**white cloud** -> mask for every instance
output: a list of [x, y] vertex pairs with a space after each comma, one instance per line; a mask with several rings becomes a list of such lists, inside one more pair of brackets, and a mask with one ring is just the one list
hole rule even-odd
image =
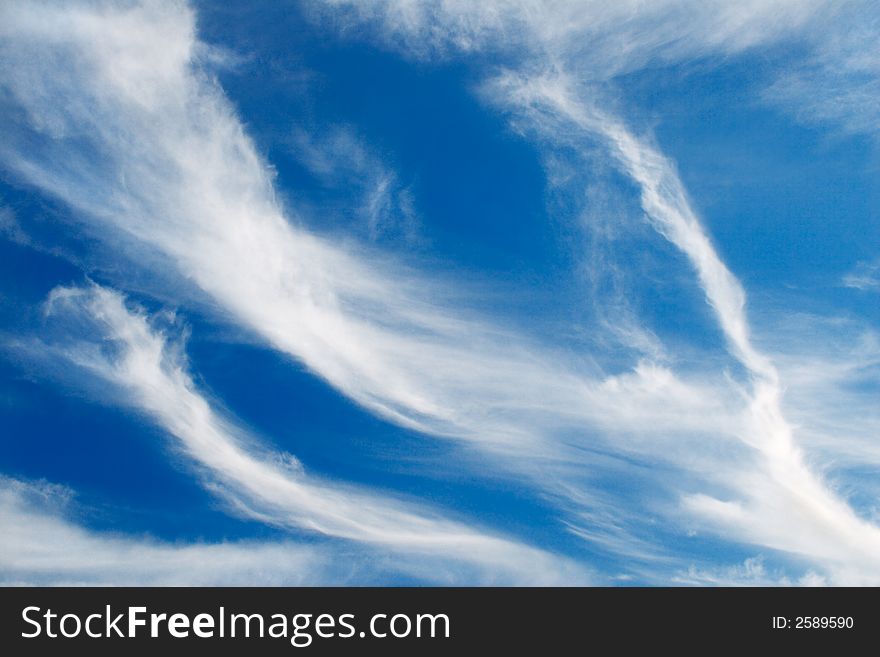
[[[29, 482], [0, 477], [0, 526], [4, 539], [0, 547], [0, 585], [51, 586], [69, 585], [108, 586], [255, 586], [380, 585], [395, 578], [437, 585], [507, 584], [524, 580], [503, 578], [480, 567], [450, 569], [448, 559], [395, 554], [337, 541], [243, 540], [214, 543], [206, 542], [163, 541], [149, 537], [89, 529], [76, 519], [88, 514], [72, 502], [73, 491], [57, 485]], [[567, 584], [581, 581], [576, 577], [562, 583]]]
[[877, 137], [880, 121], [880, 54], [876, 45], [880, 36], [880, 16], [875, 3], [865, 2], [843, 3], [839, 18], [808, 34], [809, 54], [782, 72], [763, 92], [764, 99], [772, 104], [783, 108], [804, 123], [829, 125], [848, 133], [863, 133]]
[[864, 291], [876, 291], [880, 290], [880, 262], [861, 262], [856, 265], [853, 271], [845, 275], [842, 280], [843, 286]]
[[635, 137], [620, 121], [580, 99], [570, 80], [562, 74], [534, 78], [506, 75], [496, 82], [492, 90], [508, 103], [530, 114], [533, 122], [544, 136], [557, 133], [559, 122], [580, 128], [586, 139], [599, 139], [626, 173], [640, 186], [642, 207], [649, 221], [689, 259], [733, 354], [748, 371], [751, 386], [744, 426], [738, 430], [741, 440], [762, 456], [755, 469], [741, 470], [741, 464], [730, 464], [725, 476], [742, 502], [723, 502], [702, 494], [685, 495], [685, 508], [710, 518], [719, 524], [736, 526], [738, 534], [761, 545], [818, 558], [846, 582], [875, 583], [880, 575], [880, 528], [859, 518], [847, 504], [810, 471], [782, 408], [783, 387], [775, 364], [752, 344], [743, 287], [720, 259], [692, 208], [672, 163], [651, 145]]
[[16, 243], [24, 245], [30, 245], [31, 241], [18, 222], [15, 214], [11, 207], [0, 205], [0, 235]]
[[673, 577], [673, 581], [679, 584], [707, 586], [800, 586], [815, 587], [828, 585], [827, 579], [812, 571], [808, 570], [796, 580], [792, 580], [782, 572], [768, 570], [765, 564], [765, 559], [761, 556], [746, 558], [742, 564], [710, 569], [703, 569], [693, 565]]
[[467, 527], [415, 506], [307, 474], [293, 456], [263, 453], [257, 442], [234, 424], [219, 417], [197, 390], [188, 374], [180, 346], [169, 343], [164, 335], [151, 327], [145, 315], [128, 309], [119, 293], [94, 285], [88, 288], [56, 288], [47, 302], [46, 313], [65, 328], [55, 344], [45, 347], [50, 357], [64, 359], [107, 383], [121, 393], [121, 401], [146, 414], [177, 439], [183, 453], [199, 466], [208, 486], [230, 499], [239, 511], [274, 526], [297, 528], [384, 547], [413, 555], [424, 555], [473, 564], [504, 581], [535, 582], [558, 582], [585, 576], [566, 559]]
[[26, 483], [0, 477], [0, 529], [4, 537], [0, 550], [0, 585], [305, 585], [332, 582], [345, 583], [358, 572], [355, 566], [349, 574], [333, 565], [333, 553], [322, 546], [290, 543], [263, 543], [251, 541], [217, 544], [174, 544], [145, 539], [137, 540], [116, 534], [91, 532], [63, 517], [64, 499], [70, 493], [59, 487]]
[[658, 0], [648, 3], [637, 0], [621, 0], [613, 3], [600, 0], [507, 0], [482, 4], [465, 0], [429, 0], [425, 2], [406, 0], [332, 0], [310, 4], [318, 18], [329, 16], [335, 28], [360, 34], [364, 24], [374, 27], [374, 35], [391, 46], [418, 57], [492, 51], [520, 60], [578, 62], [580, 71], [590, 80], [605, 79], [646, 65], [708, 55], [731, 54], [791, 35], [818, 17], [834, 12], [830, 3], [810, 0], [749, 0], [737, 2], [701, 2], [697, 0]]
[[349, 193], [356, 192], [352, 210], [362, 221], [365, 235], [372, 241], [393, 238], [402, 239], [405, 244], [419, 242], [419, 221], [415, 208], [411, 187], [403, 184], [396, 173], [383, 163], [381, 159], [350, 126], [336, 125], [319, 130], [294, 129], [291, 149], [294, 157], [326, 187]]
[[[190, 53], [191, 25], [158, 33], [169, 20], [191, 24], [190, 14], [167, 5], [159, 20], [142, 8], [109, 11], [83, 19], [74, 10], [73, 27], [53, 30], [70, 9], [37, 21], [30, 13], [40, 11], [12, 4], [4, 24], [18, 26], [11, 39], [15, 75], [5, 81], [31, 115], [31, 126], [56, 125], [39, 147], [17, 148], [14, 140], [4, 148], [5, 161], [27, 181], [57, 195], [82, 212], [99, 234], [122, 241], [132, 251], [154, 259], [157, 253], [175, 264], [182, 276], [208, 294], [224, 311], [275, 347], [297, 359], [358, 402], [388, 418], [414, 428], [474, 438], [484, 429], [475, 425], [474, 413], [515, 407], [526, 396], [507, 373], [530, 371], [528, 378], [541, 393], [527, 396], [533, 400], [550, 399], [554, 388], [568, 389], [567, 409], [578, 396], [576, 377], [534, 358], [515, 336], [509, 349], [497, 346], [504, 332], [435, 306], [425, 299], [448, 294], [442, 288], [371, 253], [356, 255], [290, 224], [276, 201], [271, 178], [219, 90], [182, 55], [163, 78], [152, 68], [142, 81], [137, 66], [123, 68], [133, 79], [122, 79], [117, 62], [150, 57], [139, 48], [150, 41], [164, 54], [168, 38], [186, 42], [167, 46], [169, 52]], [[507, 441], [526, 433], [511, 422], [496, 428], [493, 439]], [[123, 39], [132, 22], [155, 38]], [[61, 59], [63, 76], [41, 65], [47, 56]], [[468, 397], [483, 399], [482, 410], [469, 411]], [[143, 86], [163, 89], [145, 97]], [[95, 40], [99, 25], [110, 36]], [[111, 45], [126, 52], [105, 52]]]
[[[172, 5], [110, 9], [100, 13], [27, 4], [7, 7], [7, 24], [19, 28], [7, 34], [7, 56], [17, 73], [4, 80], [32, 120], [9, 131], [13, 137], [30, 135], [26, 149], [14, 138], [2, 150], [6, 164], [26, 181], [68, 202], [93, 231], [143, 262], [169, 264], [212, 299], [217, 308], [268, 343], [306, 364], [313, 372], [362, 405], [392, 421], [425, 432], [464, 440], [499, 453], [518, 455], [531, 473], [530, 461], [565, 461], [572, 457], [554, 436], [582, 433], [586, 424], [621, 433], [678, 431], [685, 432], [724, 431], [733, 410], [706, 379], [684, 382], [658, 368], [641, 367], [609, 377], [586, 358], [555, 352], [468, 311], [451, 307], [451, 288], [395, 262], [387, 253], [349, 249], [311, 234], [285, 215], [275, 198], [270, 175], [219, 89], [187, 54], [193, 52], [191, 14]], [[151, 56], [139, 50], [151, 41], [158, 50], [168, 38], [180, 41], [167, 49], [180, 56], [145, 74], [136, 65], [123, 69], [132, 79], [122, 79], [116, 62]], [[135, 23], [145, 36], [131, 40], [135, 53], [127, 52], [129, 40], [122, 36]], [[47, 139], [31, 132], [48, 124], [58, 126]], [[47, 57], [58, 59], [58, 68], [47, 69], [39, 63]], [[163, 91], [144, 96], [141, 82]], [[184, 24], [170, 31], [161, 28], [172, 19]], [[96, 44], [95, 30], [108, 34]]]
[[880, 14], [871, 0], [839, 2], [832, 0], [655, 0], [649, 3], [636, 0], [508, 0], [488, 3], [448, 0], [332, 0], [311, 3], [313, 14], [344, 34], [360, 36], [364, 26], [372, 27], [372, 35], [386, 45], [425, 60], [491, 51], [525, 68], [548, 63], [576, 71], [581, 82], [602, 82], [632, 71], [707, 58], [723, 58], [782, 43], [792, 46], [796, 56], [784, 60], [777, 51], [772, 57], [787, 64], [783, 70], [770, 73], [770, 81], [760, 80], [757, 95], [805, 122], [832, 124], [848, 132], [877, 133], [880, 92], [880, 62], [875, 45], [880, 37]]

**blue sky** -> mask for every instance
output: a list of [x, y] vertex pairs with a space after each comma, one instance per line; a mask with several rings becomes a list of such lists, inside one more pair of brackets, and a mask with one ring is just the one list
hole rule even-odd
[[875, 584], [880, 582], [879, 450], [880, 292], [877, 10], [870, 3], [786, 2], [528, 3], [422, 2], [183, 3], [179, 2], [12, 2], [0, 9], [0, 234], [0, 520], [6, 540], [0, 571], [4, 583], [283, 584]]

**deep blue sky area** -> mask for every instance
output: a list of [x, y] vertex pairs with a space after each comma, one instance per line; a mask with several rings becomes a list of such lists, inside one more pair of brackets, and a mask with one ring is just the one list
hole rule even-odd
[[878, 239], [877, 146], [857, 136], [792, 123], [788, 116], [755, 100], [754, 89], [762, 82], [755, 62], [748, 58], [744, 63], [710, 71], [648, 71], [626, 81], [623, 92], [656, 121], [655, 134], [664, 151], [675, 160], [684, 182], [730, 267], [752, 288], [787, 286], [813, 288], [826, 286], [827, 279], [838, 280], [860, 261], [873, 257]]

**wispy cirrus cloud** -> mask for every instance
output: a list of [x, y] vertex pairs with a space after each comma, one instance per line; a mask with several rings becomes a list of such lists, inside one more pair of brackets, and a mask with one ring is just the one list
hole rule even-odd
[[386, 552], [338, 541], [252, 540], [214, 542], [169, 542], [143, 536], [88, 528], [82, 521], [89, 511], [75, 504], [74, 492], [60, 485], [0, 477], [0, 525], [4, 538], [0, 551], [0, 585], [11, 586], [277, 586], [380, 585], [390, 580], [452, 585], [468, 582], [498, 583], [497, 579], [481, 580], [481, 572], [444, 570], [443, 561]]
[[[742, 286], [719, 257], [691, 206], [673, 165], [652, 146], [638, 139], [617, 119], [581, 100], [568, 78], [557, 76], [536, 78], [504, 77], [495, 84], [510, 104], [532, 114], [532, 121], [547, 134], [556, 133], [560, 119], [583, 130], [585, 134], [603, 141], [618, 164], [640, 186], [642, 208], [659, 233], [678, 247], [689, 259], [732, 353], [748, 371], [751, 388], [741, 440], [762, 455], [758, 473], [730, 468], [730, 482], [744, 502], [721, 502], [700, 494], [685, 497], [685, 507], [723, 523], [731, 523], [756, 542], [782, 550], [813, 555], [847, 571], [839, 576], [874, 581], [879, 563], [873, 555], [880, 546], [880, 528], [861, 519], [809, 469], [782, 407], [783, 388], [775, 364], [753, 344], [745, 308], [746, 296]], [[861, 564], [853, 570], [851, 563]]]
[[847, 134], [861, 133], [877, 137], [880, 121], [880, 112], [877, 108], [880, 100], [880, 52], [876, 46], [880, 27], [880, 19], [865, 2], [842, 3], [836, 19], [808, 36], [807, 56], [779, 75], [763, 92], [762, 97], [770, 103], [785, 109], [800, 121], [809, 124], [829, 125]]
[[[552, 434], [579, 431], [585, 423], [622, 431], [679, 429], [701, 431], [708, 425], [723, 426], [728, 403], [705, 391], [707, 381], [685, 382], [649, 362], [607, 377], [590, 359], [555, 350], [455, 304], [451, 286], [396, 262], [390, 254], [348, 249], [306, 231], [276, 200], [272, 179], [221, 92], [195, 59], [191, 13], [174, 6], [162, 6], [165, 13], [154, 19], [158, 5], [97, 14], [85, 10], [51, 9], [39, 5], [9, 8], [9, 24], [19, 28], [8, 40], [19, 48], [8, 55], [20, 73], [5, 80], [27, 117], [11, 132], [31, 145], [25, 149], [14, 138], [3, 151], [7, 165], [25, 181], [69, 203], [86, 226], [104, 239], [119, 239], [144, 260], [170, 264], [230, 317], [280, 351], [295, 358], [357, 402], [388, 419], [408, 427], [539, 460], [564, 458], [547, 443]], [[162, 65], [144, 72], [122, 63], [151, 56], [137, 49], [172, 38], [176, 45], [163, 49]], [[29, 62], [39, 58], [29, 49], [60, 58], [68, 67], [63, 77]], [[24, 80], [25, 73], [40, 80], [38, 94]], [[133, 23], [143, 38], [122, 38]], [[47, 97], [77, 99], [68, 103], [46, 103]], [[705, 418], [682, 428], [682, 417]], [[176, 19], [175, 30], [163, 29]]]
[[491, 53], [507, 57], [508, 63], [525, 66], [560, 65], [576, 72], [581, 83], [600, 83], [648, 67], [732, 57], [761, 48], [772, 48], [782, 43], [797, 48], [798, 56], [783, 68], [757, 80], [755, 96], [786, 111], [803, 122], [834, 125], [846, 132], [876, 134], [880, 78], [877, 53], [878, 15], [871, 1], [795, 0], [699, 2], [695, 0], [626, 1], [610, 3], [599, 0], [567, 0], [549, 1], [509, 0], [489, 4], [438, 0], [425, 2], [329, 0], [309, 3], [317, 20], [326, 19], [348, 36], [360, 37], [364, 25], [385, 45], [421, 59]]
[[518, 0], [490, 3], [438, 0], [423, 2], [372, 0], [361, 2], [333, 0], [309, 3], [317, 18], [330, 17], [335, 28], [357, 34], [354, 27], [370, 26], [383, 43], [418, 57], [494, 51], [518, 60], [577, 61], [585, 81], [603, 80], [654, 63], [663, 63], [709, 55], [732, 54], [797, 33], [819, 17], [834, 13], [834, 6], [821, 0], [801, 2], [790, 0], [703, 3], [695, 0], [664, 0], [648, 3], [632, 0], [610, 3], [599, 0], [566, 0], [542, 2]]
[[249, 542], [183, 545], [90, 531], [65, 517], [66, 499], [71, 493], [62, 487], [0, 478], [0, 526], [5, 537], [0, 550], [0, 584], [9, 585], [216, 585], [224, 584], [305, 585], [336, 581], [345, 584], [354, 573], [334, 572], [330, 551], [306, 544]]
[[[276, 199], [270, 175], [221, 92], [193, 60], [194, 41], [191, 13], [176, 6], [154, 5], [98, 14], [79, 9], [12, 6], [8, 9], [7, 58], [16, 65], [5, 82], [27, 116], [4, 150], [5, 162], [25, 180], [68, 202], [97, 234], [113, 234], [147, 259], [161, 258], [175, 266], [183, 278], [205, 292], [231, 316], [279, 350], [288, 353], [361, 404], [404, 425], [437, 433], [475, 436], [478, 426], [464, 423], [462, 399], [484, 385], [496, 390], [494, 404], [510, 408], [522, 395], [513, 384], [501, 391], [502, 373], [530, 369], [537, 388], [571, 388], [578, 378], [532, 355], [524, 342], [513, 337], [514, 349], [496, 346], [504, 331], [428, 301], [450, 295], [448, 289], [387, 260], [387, 254], [354, 253], [304, 230], [293, 217], [290, 221]], [[27, 40], [47, 56], [59, 57], [71, 66], [61, 77], [36, 64], [28, 70]], [[162, 50], [162, 65], [141, 70], [135, 63], [153, 56], [139, 51], [149, 43]], [[511, 436], [524, 434], [510, 422], [506, 429]], [[48, 98], [77, 98], [71, 103], [47, 102]], [[15, 137], [39, 141], [26, 148]], [[501, 426], [494, 433], [495, 439], [506, 440]], [[71, 79], [78, 79], [84, 86], [70, 88]], [[546, 392], [531, 399], [553, 398]]]
[[852, 271], [844, 276], [841, 283], [846, 287], [864, 291], [875, 291], [880, 290], [880, 262], [859, 262]]
[[679, 584], [707, 586], [790, 586], [794, 585], [814, 587], [827, 585], [827, 580], [817, 573], [809, 571], [796, 580], [792, 580], [782, 572], [774, 571], [768, 568], [762, 556], [748, 558], [739, 564], [713, 569], [702, 569], [692, 566], [674, 577], [673, 581]]
[[[810, 469], [782, 409], [783, 388], [776, 365], [752, 342], [744, 289], [719, 256], [693, 210], [673, 165], [654, 145], [634, 135], [621, 119], [600, 105], [604, 93], [594, 85], [646, 64], [736, 52], [796, 35], [818, 16], [834, 17], [837, 10], [832, 6], [780, 3], [704, 5], [680, 2], [633, 8], [625, 20], [607, 5], [595, 8], [591, 3], [529, 4], [510, 3], [505, 9], [476, 9], [447, 2], [414, 6], [407, 3], [378, 3], [350, 8], [350, 15], [375, 27], [379, 38], [419, 58], [426, 53], [419, 41], [441, 51], [466, 52], [505, 49], [510, 42], [529, 45], [528, 55], [512, 58], [522, 72], [501, 74], [485, 92], [491, 100], [526, 116], [526, 128], [543, 140], [570, 146], [572, 129], [582, 131], [580, 149], [592, 150], [596, 141], [640, 188], [641, 206], [655, 229], [688, 257], [732, 353], [747, 371], [750, 389], [739, 438], [762, 457], [744, 470], [731, 462], [724, 476], [738, 501], [722, 501], [701, 493], [683, 496], [685, 508], [728, 527], [745, 540], [821, 560], [841, 582], [876, 582], [878, 563], [876, 559], [880, 529], [861, 518]], [[575, 35], [586, 45], [572, 47], [569, 35]], [[578, 12], [583, 21], [573, 20], [566, 9]], [[614, 55], [614, 65], [608, 65], [605, 55]], [[600, 39], [585, 38], [596, 32]]]
[[[119, 393], [104, 391], [103, 398], [112, 398], [148, 416], [179, 441], [180, 451], [198, 467], [208, 487], [225, 497], [239, 513], [287, 529], [299, 529], [441, 560], [462, 561], [486, 572], [473, 574], [479, 579], [528, 582], [564, 581], [587, 576], [563, 558], [445, 519], [438, 513], [337, 482], [327, 481], [306, 473], [293, 455], [267, 453], [247, 432], [217, 414], [189, 378], [181, 345], [170, 342], [164, 334], [151, 326], [145, 313], [128, 308], [120, 294], [94, 285], [87, 288], [57, 288], [47, 301], [46, 312], [51, 321], [59, 323], [55, 342], [39, 345], [36, 351], [76, 366], [88, 377], [108, 385]], [[437, 572], [437, 579], [444, 580], [443, 572]]]
[[350, 126], [337, 125], [318, 130], [293, 129], [292, 156], [326, 187], [350, 195], [353, 189], [356, 197], [350, 201], [348, 210], [358, 218], [369, 241], [384, 241], [390, 238], [401, 238], [406, 244], [419, 242], [419, 224], [412, 187], [401, 182], [397, 173], [387, 166], [381, 159]]
[[16, 243], [24, 245], [29, 245], [31, 241], [27, 234], [20, 225], [14, 212], [10, 207], [4, 205], [0, 205], [0, 235]]

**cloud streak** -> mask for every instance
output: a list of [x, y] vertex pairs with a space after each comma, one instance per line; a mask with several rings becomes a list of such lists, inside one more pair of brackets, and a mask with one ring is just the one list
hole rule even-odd
[[856, 266], [853, 271], [847, 274], [843, 277], [842, 282], [845, 287], [851, 288], [863, 291], [876, 291], [880, 290], [880, 262], [860, 262]]
[[[190, 11], [172, 5], [150, 4], [100, 13], [42, 5], [9, 5], [6, 55], [14, 72], [4, 81], [24, 115], [2, 152], [5, 163], [25, 181], [67, 202], [92, 231], [146, 262], [173, 267], [184, 281], [204, 292], [222, 316], [233, 319], [272, 346], [306, 364], [310, 370], [365, 407], [402, 426], [470, 442], [487, 449], [541, 460], [566, 458], [554, 436], [581, 431], [585, 424], [621, 431], [705, 430], [706, 420], [681, 427], [681, 417], [723, 418], [729, 411], [724, 400], [699, 392], [706, 381], [684, 382], [651, 362], [608, 377], [588, 358], [548, 348], [452, 304], [449, 288], [375, 251], [347, 249], [305, 230], [295, 217], [289, 220], [275, 196], [271, 177], [224, 96], [199, 64]], [[162, 51], [157, 66], [144, 70], [133, 64], [152, 57], [149, 44]], [[47, 57], [58, 58], [63, 76], [38, 63]]]
[[479, 54], [490, 50], [519, 60], [576, 62], [585, 82], [603, 80], [650, 65], [721, 54], [733, 54], [796, 34], [814, 21], [835, 13], [828, 2], [787, 0], [704, 3], [697, 0], [661, 0], [649, 3], [632, 0], [610, 3], [599, 0], [558, 0], [554, 1], [508, 0], [490, 3], [441, 0], [423, 2], [372, 0], [363, 1], [334, 0], [310, 3], [317, 18], [331, 17], [335, 27], [341, 24], [343, 30], [368, 25], [383, 42], [410, 55], [425, 58], [440, 55]]
[[[701, 5], [684, 2], [623, 7], [627, 20], [614, 9], [589, 3], [510, 3], [505, 11], [445, 3], [415, 5], [399, 2], [362, 5], [349, 11], [378, 28], [379, 37], [421, 58], [425, 51], [415, 44], [418, 39], [436, 48], [458, 51], [502, 50], [513, 41], [530, 45], [529, 54], [518, 62], [523, 72], [503, 74], [484, 89], [490, 100], [527, 116], [527, 124], [543, 141], [558, 144], [573, 132], [575, 148], [590, 151], [597, 140], [640, 189], [641, 206], [652, 226], [688, 258], [732, 352], [751, 380], [743, 426], [733, 429], [740, 439], [760, 456], [760, 460], [729, 463], [721, 479], [741, 501], [722, 501], [705, 494], [685, 495], [684, 507], [719, 524], [735, 527], [738, 535], [750, 541], [823, 561], [841, 582], [875, 583], [880, 572], [880, 528], [860, 518], [809, 469], [782, 407], [783, 388], [776, 366], [752, 341], [745, 311], [746, 296], [743, 288], [718, 255], [694, 211], [672, 163], [657, 148], [635, 136], [621, 120], [595, 102], [603, 95], [596, 84], [653, 61], [690, 59], [710, 54], [733, 53], [795, 35], [818, 15], [834, 16], [820, 5], [781, 3]], [[864, 71], [873, 67], [871, 60], [857, 57], [864, 47], [847, 52], [848, 70]], [[571, 47], [574, 35], [588, 45]], [[617, 63], [609, 67], [605, 55], [614, 55]], [[596, 40], [585, 38], [596, 32], [601, 36]]]
[[[356, 190], [355, 199], [344, 199], [344, 207], [363, 223], [361, 230], [372, 243], [398, 237], [409, 244], [419, 243], [419, 221], [415, 209], [412, 188], [402, 184], [397, 174], [385, 165], [349, 126], [331, 126], [321, 131], [295, 129], [292, 140], [292, 156], [324, 186], [345, 197], [350, 196], [352, 187]], [[319, 209], [317, 214], [326, 214]]]
[[347, 574], [332, 572], [332, 555], [316, 546], [281, 543], [244, 542], [220, 544], [170, 544], [152, 540], [136, 540], [122, 536], [92, 532], [66, 519], [61, 513], [68, 492], [56, 486], [29, 484], [3, 477], [0, 481], [0, 524], [4, 537], [0, 552], [0, 585], [173, 585], [312, 585], [335, 581], [341, 583], [349, 582]]
[[578, 577], [578, 569], [561, 558], [445, 520], [439, 514], [309, 475], [293, 456], [263, 453], [255, 439], [216, 413], [196, 389], [186, 370], [181, 349], [151, 327], [145, 315], [128, 309], [119, 293], [94, 285], [88, 288], [57, 288], [45, 306], [49, 318], [67, 328], [48, 352], [65, 360], [123, 393], [121, 401], [150, 417], [178, 440], [183, 452], [202, 469], [208, 486], [226, 496], [238, 511], [261, 521], [290, 529], [300, 529], [415, 554], [431, 555], [471, 563], [512, 581], [550, 581]]
[[753, 345], [745, 309], [746, 297], [741, 285], [721, 260], [691, 206], [673, 165], [649, 144], [636, 138], [619, 120], [578, 99], [569, 79], [562, 75], [534, 78], [502, 77], [496, 87], [514, 105], [532, 113], [532, 120], [548, 134], [560, 119], [604, 143], [621, 168], [640, 186], [642, 209], [659, 233], [679, 248], [692, 264], [701, 286], [733, 353], [748, 372], [752, 388], [748, 401], [745, 426], [740, 438], [763, 457], [758, 471], [734, 472], [731, 482], [746, 502], [723, 502], [702, 494], [685, 497], [685, 507], [722, 524], [734, 524], [748, 539], [774, 548], [821, 558], [846, 582], [874, 583], [880, 576], [880, 528], [863, 520], [809, 470], [782, 408], [783, 390], [778, 372], [771, 360]]

